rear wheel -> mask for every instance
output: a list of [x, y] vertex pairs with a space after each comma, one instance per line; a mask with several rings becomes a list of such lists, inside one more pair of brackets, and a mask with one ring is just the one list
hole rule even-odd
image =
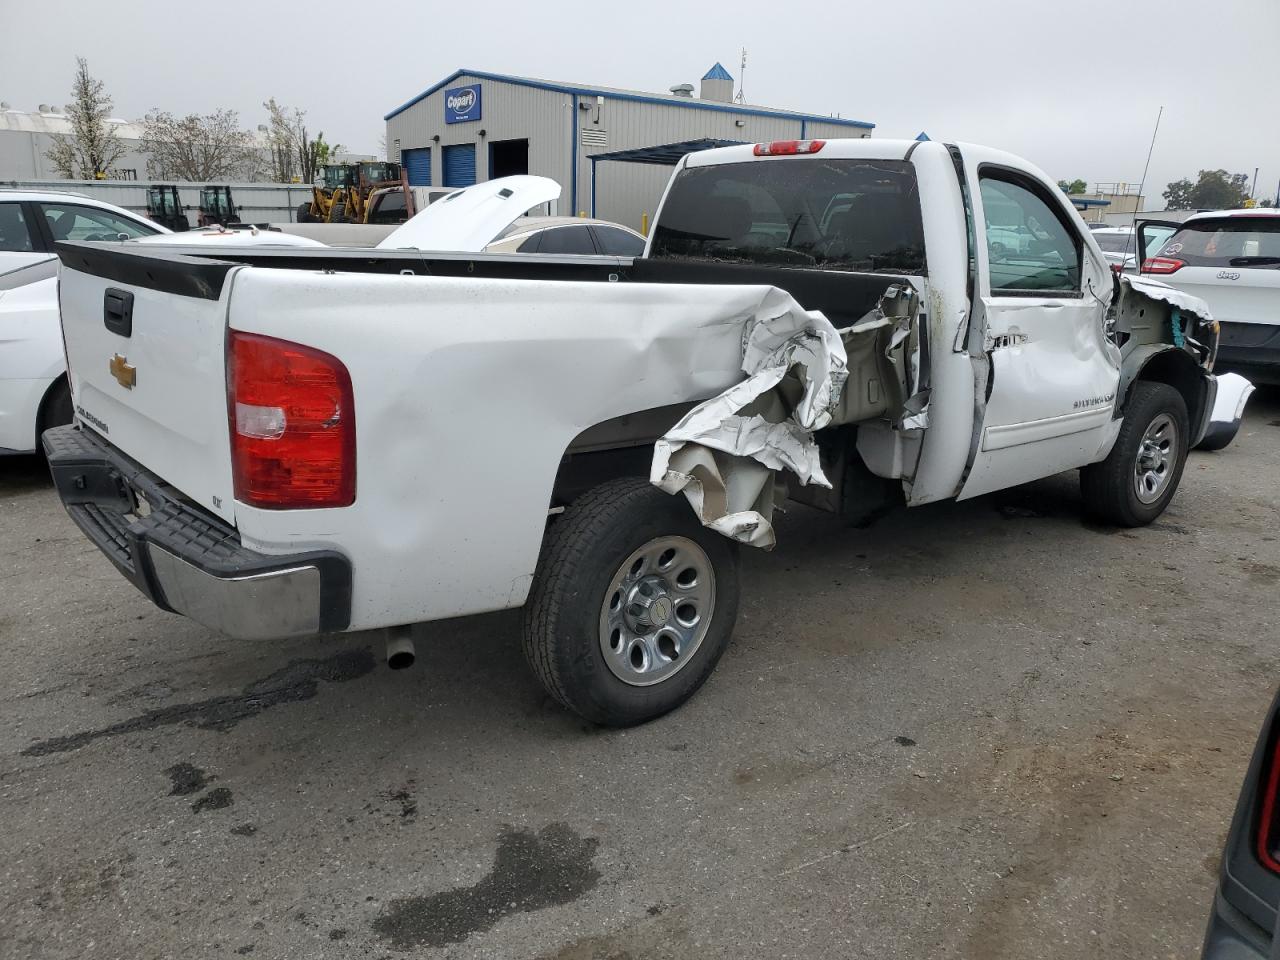
[[1110, 454], [1106, 459], [1081, 470], [1081, 489], [1086, 511], [1095, 518], [1122, 526], [1134, 527], [1150, 523], [1162, 514], [1175, 493], [1181, 477], [1188, 449], [1190, 429], [1185, 402], [1181, 394], [1168, 384], [1140, 381], [1133, 386], [1120, 432]]
[[526, 659], [549, 693], [561, 704], [599, 725], [626, 726], [656, 718], [682, 704], [705, 682], [727, 645], [736, 619], [738, 592], [736, 544], [700, 525], [683, 497], [668, 496], [641, 479], [622, 479], [600, 485], [575, 500], [549, 529], [523, 618], [522, 631]]
[[311, 205], [308, 203], [303, 203], [298, 206], [296, 217], [296, 222], [301, 223], [308, 223], [315, 222], [316, 218], [311, 214]]

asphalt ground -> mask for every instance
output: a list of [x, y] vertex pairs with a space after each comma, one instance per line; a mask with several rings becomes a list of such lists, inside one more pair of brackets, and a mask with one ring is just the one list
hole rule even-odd
[[234, 643], [150, 606], [72, 526], [37, 459], [0, 460], [0, 956], [18, 958], [324, 957], [474, 957], [585, 960], [714, 957], [889, 957], [1026, 958], [1195, 956], [1210, 904], [1220, 848], [1259, 723], [1280, 678], [1276, 597], [1280, 582], [1280, 391], [1256, 395], [1238, 441], [1220, 454], [1193, 453], [1172, 508], [1150, 528], [1128, 531], [1083, 523], [1074, 474], [996, 495], [905, 512], [856, 530], [800, 506], [781, 519], [774, 553], [744, 551], [744, 604], [734, 641], [708, 685], [676, 714], [628, 732], [590, 728], [550, 703], [523, 664], [512, 612], [420, 628], [417, 668], [388, 672], [376, 634], [352, 634], [270, 643]]

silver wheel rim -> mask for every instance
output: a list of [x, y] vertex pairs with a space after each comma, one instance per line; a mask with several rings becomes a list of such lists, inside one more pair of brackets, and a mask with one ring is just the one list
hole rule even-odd
[[1150, 504], [1159, 500], [1169, 486], [1177, 464], [1179, 441], [1177, 425], [1168, 414], [1160, 414], [1150, 423], [1138, 445], [1134, 476], [1134, 487], [1136, 495], [1141, 503]]
[[607, 666], [617, 678], [632, 686], [650, 686], [676, 675], [693, 657], [709, 630], [715, 603], [715, 574], [707, 554], [697, 543], [685, 537], [671, 536], [653, 539], [634, 551], [618, 568], [605, 592], [599, 620], [599, 645]]

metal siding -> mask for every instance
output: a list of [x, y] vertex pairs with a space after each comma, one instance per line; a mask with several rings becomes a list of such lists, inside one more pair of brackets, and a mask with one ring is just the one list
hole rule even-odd
[[[444, 92], [439, 90], [387, 121], [387, 142], [393, 143], [397, 137], [401, 139], [402, 149], [437, 145], [432, 136], [440, 136], [439, 146], [477, 142], [477, 179], [489, 179], [488, 142], [494, 140], [529, 139], [529, 174], [552, 178], [561, 184], [563, 193], [555, 213], [570, 213], [570, 144], [572, 113], [571, 97], [559, 93], [463, 75], [449, 86], [481, 82], [483, 89], [482, 120], [474, 122], [446, 125], [444, 121]], [[433, 150], [433, 183], [441, 183], [443, 175], [441, 150]], [[481, 129], [487, 131], [484, 139], [478, 135]]]
[[[465, 74], [449, 80], [449, 88], [479, 81], [483, 88], [483, 115], [481, 121], [448, 125], [444, 124], [444, 89], [436, 91], [387, 121], [387, 143], [400, 139], [403, 148], [433, 145], [432, 137], [438, 135], [440, 146], [468, 142], [477, 142], [477, 177], [488, 177], [488, 140], [529, 139], [529, 173], [554, 178], [563, 187], [558, 213], [573, 214], [591, 209], [591, 154], [709, 137], [752, 142], [801, 137], [800, 117], [745, 115], [728, 112], [694, 109], [675, 103], [651, 103], [606, 96], [597, 123], [595, 97], [581, 97], [590, 110], [574, 110], [572, 93], [554, 91]], [[638, 229], [645, 211], [652, 217], [673, 168], [606, 162], [597, 165], [597, 215]], [[812, 138], [857, 137], [871, 130], [808, 118], [804, 134]], [[601, 147], [582, 144], [582, 130], [605, 130], [608, 142]], [[572, 198], [572, 145], [577, 141], [577, 198]], [[440, 157], [432, 157], [436, 166], [433, 182], [440, 183]], [[487, 130], [484, 139], [477, 136], [480, 129]]]
[[476, 183], [476, 150], [474, 142], [447, 146], [442, 149], [443, 169], [443, 185], [449, 187], [465, 187]]

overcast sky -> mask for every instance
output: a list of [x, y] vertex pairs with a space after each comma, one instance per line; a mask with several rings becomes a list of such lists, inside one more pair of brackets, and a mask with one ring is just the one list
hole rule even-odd
[[1280, 176], [1280, 124], [1276, 119], [1274, 77], [1280, 29], [1280, 0], [901, 0], [818, 2], [565, 3], [555, 0], [370, 4], [316, 0], [306, 3], [224, 0], [211, 4], [122, 0], [107, 5], [65, 0], [0, 0], [0, 99], [20, 109], [68, 102], [76, 55], [83, 55], [115, 100], [115, 114], [134, 120], [154, 106], [178, 114], [232, 108], [249, 129], [266, 120], [260, 103], [270, 96], [306, 111], [312, 127], [357, 152], [376, 153], [386, 113], [460, 67], [659, 92], [679, 82], [695, 83], [717, 59], [737, 78], [741, 48], [749, 50], [745, 86], [749, 102], [876, 122], [876, 137], [913, 137], [922, 129], [935, 139], [969, 140], [1019, 153], [1057, 178], [1139, 182], [1158, 108], [1165, 106], [1146, 192], [1156, 203], [1166, 182], [1211, 167], [1258, 175], [1258, 196], [1274, 196]]

